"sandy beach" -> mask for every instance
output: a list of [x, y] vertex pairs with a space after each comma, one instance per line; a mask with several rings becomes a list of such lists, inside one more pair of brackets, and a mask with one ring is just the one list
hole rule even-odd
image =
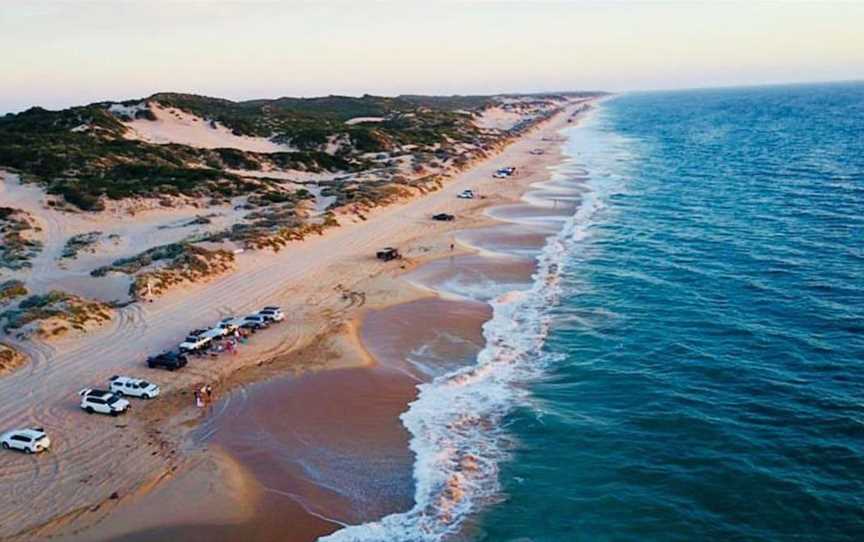
[[[500, 262], [477, 261], [462, 268], [475, 274], [490, 266], [510, 283], [527, 279], [533, 268], [519, 254], [541, 242], [569, 210], [564, 193], [551, 210], [516, 202], [534, 183], [547, 180], [549, 167], [561, 162], [559, 131], [572, 121], [571, 107], [506, 147], [503, 151], [449, 180], [441, 191], [372, 211], [366, 220], [336, 228], [275, 253], [252, 253], [238, 259], [236, 271], [204, 283], [187, 285], [149, 303], [137, 303], [121, 309], [111, 323], [91, 333], [51, 343], [23, 342], [17, 345], [33, 359], [27, 367], [0, 380], [0, 425], [38, 424], [51, 433], [55, 448], [45, 457], [11, 456], [0, 468], [6, 490], [0, 498], [0, 538], [80, 540], [143, 540], [182, 529], [185, 539], [213, 539], [214, 530], [188, 526], [216, 526], [226, 541], [238, 533], [229, 527], [255, 524], [264, 539], [290, 522], [298, 540], [314, 539], [347, 523], [360, 522], [411, 506], [410, 455], [398, 415], [412, 398], [424, 369], [404, 364], [404, 352], [430, 338], [379, 331], [415, 316], [442, 312], [427, 303], [448, 303], [465, 317], [450, 324], [462, 341], [450, 341], [454, 359], [469, 358], [483, 345], [479, 330], [488, 313], [482, 304], [440, 298], [437, 283], [460, 280], [442, 266], [448, 259], [501, 249]], [[279, 399], [281, 434], [293, 434], [287, 453], [300, 457], [312, 450], [302, 433], [314, 431], [315, 448], [330, 437], [329, 450], [367, 449], [369, 457], [386, 455], [387, 484], [366, 501], [328, 489], [319, 479], [261, 460], [250, 441], [235, 442], [230, 435], [243, 434], [244, 412], [265, 410], [253, 404], [272, 404]], [[236, 355], [193, 359], [185, 370], [174, 373], [146, 370], [145, 357], [178, 343], [189, 329], [211, 324], [224, 316], [252, 311], [264, 305], [280, 305], [288, 316], [285, 323], [256, 334]], [[131, 415], [115, 419], [84, 416], [74, 401], [78, 390], [120, 373], [141, 374], [162, 386], [163, 396], [151, 403], [135, 403]], [[273, 504], [273, 491], [259, 481], [274, 472], [292, 481], [293, 494], [281, 496], [282, 505]], [[193, 407], [192, 389], [205, 383], [214, 386], [218, 401], [206, 410]], [[384, 264], [374, 258], [375, 250], [387, 245], [400, 247], [405, 259]], [[518, 235], [478, 234], [500, 221], [520, 221]], [[514, 165], [519, 173], [507, 180], [492, 179], [493, 171]], [[428, 217], [441, 211], [457, 215], [455, 223], [436, 223]], [[471, 200], [456, 199], [457, 194], [469, 187], [481, 197]], [[279, 523], [252, 521], [276, 510]], [[385, 344], [390, 336], [406, 336], [405, 344]], [[382, 396], [378, 405], [350, 399]], [[359, 487], [369, 471], [356, 473]]]

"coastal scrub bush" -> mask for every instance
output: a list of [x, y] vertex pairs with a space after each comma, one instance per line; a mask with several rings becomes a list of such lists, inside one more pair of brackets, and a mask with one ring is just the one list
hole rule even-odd
[[0, 284], [0, 303], [6, 303], [23, 296], [27, 295], [29, 292], [24, 283], [19, 280], [8, 280]]

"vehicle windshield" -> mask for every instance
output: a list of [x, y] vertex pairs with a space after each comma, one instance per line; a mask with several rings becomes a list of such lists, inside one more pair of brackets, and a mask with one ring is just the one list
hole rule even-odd
[[112, 395], [110, 398], [106, 399], [106, 403], [110, 405], [114, 404], [115, 403], [119, 400], [117, 396]]
[[149, 382], [145, 381], [141, 381], [140, 383], [139, 381], [138, 387], [143, 389], [149, 387], [151, 384]]

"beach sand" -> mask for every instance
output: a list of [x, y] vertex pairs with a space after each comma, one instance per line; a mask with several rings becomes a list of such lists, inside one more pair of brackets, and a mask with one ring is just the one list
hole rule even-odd
[[[32, 343], [27, 350], [33, 361], [29, 367], [0, 381], [0, 422], [4, 426], [38, 423], [50, 433], [56, 445], [49, 455], [36, 458], [13, 455], [0, 469], [7, 490], [0, 498], [0, 537], [79, 539], [142, 539], [167, 529], [203, 529], [201, 525], [240, 526], [279, 530], [281, 526], [251, 521], [274, 507], [272, 495], [280, 496], [279, 516], [301, 532], [322, 534], [337, 527], [408, 507], [411, 502], [410, 464], [406, 433], [397, 420], [423, 376], [419, 366], [388, 366], [383, 359], [398, 359], [407, 346], [391, 346], [397, 354], [376, 353], [383, 361], [375, 362], [361, 342], [364, 315], [375, 318], [373, 311], [436, 296], [429, 286], [400, 277], [423, 263], [471, 252], [477, 239], [460, 242], [455, 232], [496, 223], [483, 212], [491, 206], [515, 202], [532, 183], [548, 178], [548, 167], [561, 161], [556, 132], [567, 126], [569, 110], [540, 125], [496, 155], [448, 181], [440, 192], [371, 212], [366, 221], [335, 229], [274, 254], [251, 254], [239, 261], [237, 271], [202, 284], [192, 284], [154, 301], [125, 307], [110, 325], [87, 335], [52, 344]], [[311, 458], [331, 436], [330, 446], [356, 461], [350, 451], [360, 449], [392, 457], [386, 464], [397, 472], [379, 478], [397, 481], [366, 501], [335, 491], [321, 491], [326, 485], [302, 470], [260, 460], [254, 455], [260, 441], [234, 441], [232, 424], [252, 423], [243, 415], [254, 401], [285, 403], [273, 416], [296, 440], [271, 448]], [[172, 373], [141, 369], [145, 356], [177, 343], [189, 329], [271, 304], [282, 305], [289, 319], [279, 327], [256, 334], [238, 355], [193, 360], [185, 370]], [[132, 414], [120, 419], [86, 416], [79, 411], [74, 394], [87, 383], [104, 381], [111, 373], [143, 374], [163, 387], [163, 397], [151, 403], [135, 402]], [[452, 333], [471, 335], [465, 356], [479, 348], [476, 335], [485, 317], [483, 310], [462, 308], [473, 316]], [[191, 390], [202, 383], [213, 384], [221, 400], [207, 410], [192, 407]], [[157, 514], [160, 491], [202, 506]], [[406, 259], [385, 264], [374, 259], [374, 251], [384, 245], [399, 246]], [[510, 244], [525, 247], [537, 241], [549, 224], [527, 225], [533, 233]], [[277, 494], [259, 481], [276, 471], [289, 482]], [[518, 167], [516, 178], [501, 181], [490, 176], [498, 168], [511, 165]], [[456, 223], [436, 223], [428, 217], [441, 211], [456, 214]], [[455, 198], [464, 188], [472, 188], [482, 197], [471, 201]], [[230, 472], [226, 484], [210, 484], [215, 472]], [[303, 448], [301, 428], [314, 437], [315, 445]], [[236, 499], [242, 502], [227, 515], [219, 508]], [[512, 276], [530, 274], [530, 266], [522, 263]], [[289, 389], [268, 397], [267, 386]], [[547, 151], [539, 157], [528, 153], [535, 147]], [[13, 390], [28, 390], [26, 403]], [[323, 460], [318, 471], [336, 467]], [[367, 337], [369, 345], [383, 344]]]

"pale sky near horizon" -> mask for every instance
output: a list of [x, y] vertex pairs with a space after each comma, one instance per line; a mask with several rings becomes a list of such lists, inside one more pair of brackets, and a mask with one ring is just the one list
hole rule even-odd
[[864, 79], [864, 2], [639, 2], [444, 0], [386, 2], [356, 1], [278, 2], [254, 1], [0, 0], [0, 114], [38, 105], [52, 109], [96, 101], [139, 98], [161, 91], [189, 92], [235, 99], [336, 94], [471, 94], [593, 89], [614, 91]]

